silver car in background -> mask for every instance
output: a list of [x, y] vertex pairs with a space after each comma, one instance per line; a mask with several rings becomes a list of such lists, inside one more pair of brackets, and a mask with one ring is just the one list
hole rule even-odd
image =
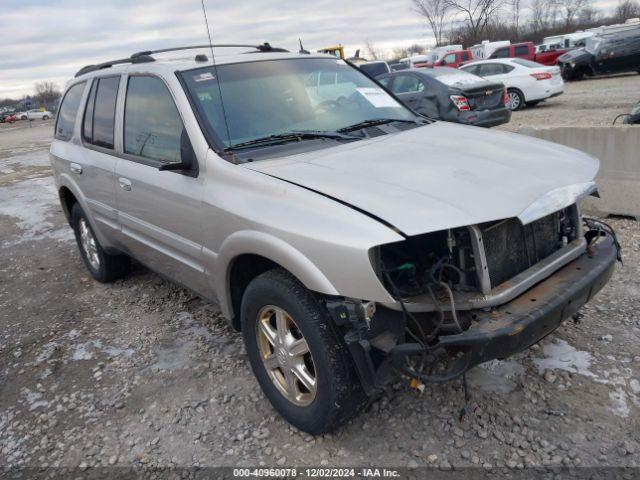
[[579, 199], [594, 193], [598, 160], [575, 150], [522, 136], [433, 121], [410, 110], [356, 68], [332, 56], [289, 53], [265, 44], [216, 55], [214, 65], [207, 50], [171, 49], [172, 60], [162, 60], [164, 51], [138, 53], [123, 59], [83, 68], [68, 85], [58, 112], [50, 155], [62, 207], [75, 233], [83, 263], [96, 281], [111, 282], [127, 274], [131, 258], [219, 304], [222, 312], [243, 335], [250, 364], [263, 391], [278, 412], [299, 429], [313, 433], [327, 432], [348, 420], [400, 373], [427, 384], [457, 378], [474, 365], [520, 351], [547, 335], [605, 285], [613, 270], [617, 252], [615, 235], [602, 224], [580, 218]]

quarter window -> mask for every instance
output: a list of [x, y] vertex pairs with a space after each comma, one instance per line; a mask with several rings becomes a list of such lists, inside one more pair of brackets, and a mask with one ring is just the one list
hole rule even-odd
[[147, 76], [131, 76], [128, 83], [124, 117], [124, 151], [129, 154], [147, 158], [165, 163], [181, 162], [181, 138], [184, 128], [182, 121], [169, 90], [161, 80], [155, 77]]
[[71, 139], [75, 122], [80, 104], [81, 98], [85, 88], [86, 82], [82, 82], [73, 86], [68, 90], [63, 99], [60, 108], [55, 130], [55, 138], [60, 140], [67, 141]]
[[83, 125], [83, 139], [88, 142], [101, 147], [110, 149], [114, 149], [114, 130], [116, 103], [120, 77], [107, 77], [94, 80], [90, 94], [87, 103]]

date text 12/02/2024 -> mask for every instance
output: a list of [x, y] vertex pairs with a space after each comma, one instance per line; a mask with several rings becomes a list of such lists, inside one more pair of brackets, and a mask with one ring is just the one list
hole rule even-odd
[[294, 468], [242, 468], [233, 470], [233, 476], [236, 478], [246, 478], [250, 477], [257, 478], [294, 478], [298, 477], [309, 478], [395, 478], [400, 477], [399, 471], [395, 469], [381, 468], [328, 468], [304, 468], [300, 469]]

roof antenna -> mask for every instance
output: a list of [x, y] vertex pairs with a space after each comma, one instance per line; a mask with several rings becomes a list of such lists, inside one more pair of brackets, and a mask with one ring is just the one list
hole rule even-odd
[[220, 80], [217, 69], [214, 52], [211, 31], [208, 22], [206, 10], [204, 0], [201, 0], [201, 3], [204, 16], [212, 59], [213, 63], [213, 67], [215, 74], [215, 79], [218, 86], [219, 95], [220, 99], [220, 104], [225, 124], [228, 142], [228, 146], [231, 146], [230, 132], [227, 120], [226, 112], [224, 106], [223, 97], [220, 82]]
[[308, 50], [304, 49], [301, 39], [299, 37], [299, 41], [300, 49], [298, 53], [301, 54], [310, 54], [310, 52]]

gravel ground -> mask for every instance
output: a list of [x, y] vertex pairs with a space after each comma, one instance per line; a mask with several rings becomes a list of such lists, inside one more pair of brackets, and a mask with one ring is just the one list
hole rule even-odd
[[[538, 345], [505, 361], [496, 361], [469, 372], [470, 400], [465, 418], [458, 420], [464, 397], [459, 382], [415, 392], [401, 379], [357, 418], [334, 434], [314, 437], [294, 430], [275, 413], [259, 389], [249, 369], [240, 336], [229, 328], [215, 307], [140, 267], [128, 278], [108, 286], [93, 282], [85, 271], [56, 197], [46, 152], [52, 131], [47, 123], [32, 129], [19, 128], [0, 132], [0, 428], [0, 466], [42, 467], [67, 466], [90, 472], [101, 466], [171, 467], [180, 466], [376, 466], [417, 468], [424, 466], [445, 470], [473, 467], [472, 474], [505, 477], [528, 467], [632, 467], [626, 475], [635, 475], [640, 462], [640, 318], [640, 231], [635, 220], [612, 219], [625, 253], [625, 266], [618, 266], [611, 282], [582, 312], [581, 320], [568, 322]], [[548, 124], [551, 117], [583, 124], [588, 112], [595, 123], [629, 109], [623, 98], [639, 98], [640, 76], [571, 83], [564, 97], [514, 115], [514, 123], [539, 121]], [[582, 109], [567, 107], [580, 96], [584, 100]], [[563, 472], [581, 478], [586, 472], [574, 469]]]
[[630, 113], [632, 106], [640, 100], [640, 74], [629, 74], [595, 78], [588, 78], [582, 81], [565, 83], [565, 94], [541, 103], [533, 107], [527, 107], [514, 113], [510, 123], [499, 127], [501, 129], [515, 131], [524, 126], [598, 126], [611, 125], [615, 117], [620, 114]]

